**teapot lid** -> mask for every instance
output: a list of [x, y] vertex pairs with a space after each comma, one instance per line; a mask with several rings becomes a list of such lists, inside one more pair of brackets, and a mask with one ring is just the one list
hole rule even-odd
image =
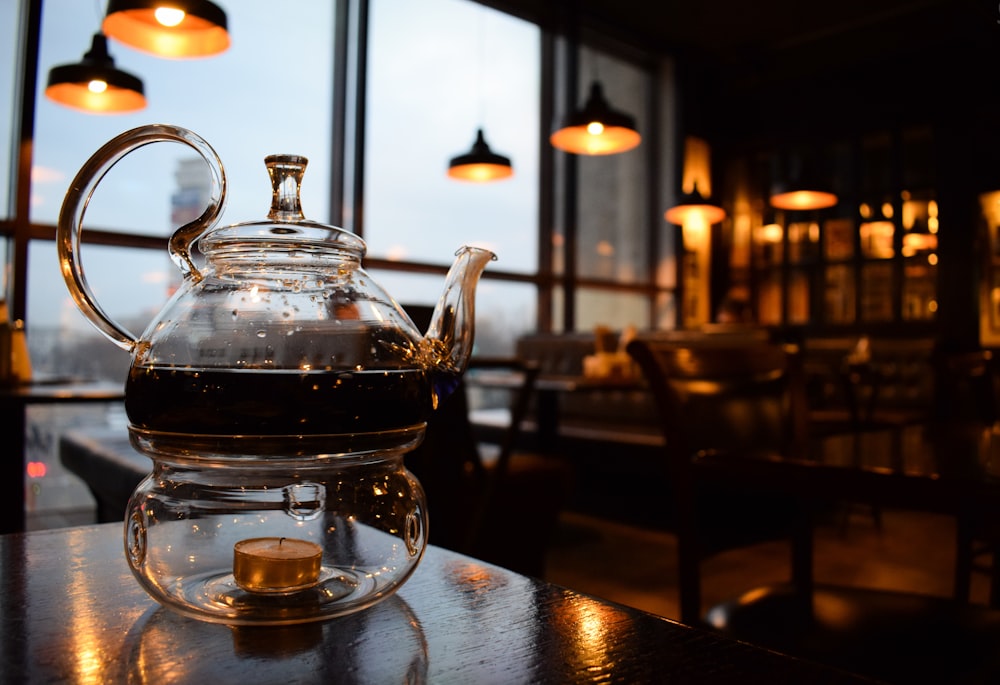
[[302, 211], [300, 195], [301, 183], [308, 161], [303, 155], [277, 154], [265, 157], [265, 162], [272, 186], [271, 207], [266, 220], [245, 222], [209, 229], [198, 241], [200, 247], [205, 253], [237, 242], [253, 249], [291, 247], [306, 247], [314, 245], [343, 250], [360, 259], [366, 254], [367, 246], [363, 239], [355, 234], [344, 229], [306, 219]]

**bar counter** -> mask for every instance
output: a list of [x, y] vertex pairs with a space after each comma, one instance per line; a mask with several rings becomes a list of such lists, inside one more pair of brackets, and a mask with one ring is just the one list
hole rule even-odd
[[134, 580], [124, 558], [121, 524], [111, 524], [0, 536], [0, 646], [0, 681], [16, 683], [311, 683], [590, 683], [863, 683], [862, 678], [771, 652], [504, 570], [431, 545], [414, 574], [398, 593], [364, 612], [327, 621], [288, 627], [232, 627], [184, 618], [158, 606]]

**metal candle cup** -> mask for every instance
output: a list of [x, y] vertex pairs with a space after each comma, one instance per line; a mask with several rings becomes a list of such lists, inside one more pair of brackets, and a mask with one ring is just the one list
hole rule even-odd
[[264, 593], [288, 593], [312, 587], [319, 582], [322, 558], [322, 548], [316, 543], [293, 538], [266, 537], [242, 540], [234, 545], [233, 573], [236, 584], [247, 592]]

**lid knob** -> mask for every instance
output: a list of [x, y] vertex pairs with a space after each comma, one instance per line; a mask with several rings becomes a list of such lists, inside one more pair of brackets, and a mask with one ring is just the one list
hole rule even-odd
[[300, 196], [301, 181], [308, 161], [306, 157], [295, 155], [270, 155], [264, 158], [272, 185], [272, 204], [268, 216], [269, 220], [289, 222], [305, 220], [301, 207]]

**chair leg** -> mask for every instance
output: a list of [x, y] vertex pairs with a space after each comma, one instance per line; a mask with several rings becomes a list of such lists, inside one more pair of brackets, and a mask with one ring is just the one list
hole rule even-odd
[[677, 543], [678, 573], [679, 602], [680, 606], [680, 622], [688, 625], [695, 626], [703, 623], [701, 615], [700, 558], [697, 548], [697, 544], [691, 536], [679, 531]]
[[1000, 609], [1000, 565], [996, 546], [992, 546], [990, 572], [990, 589], [988, 601], [991, 609]]
[[792, 530], [791, 539], [791, 579], [794, 590], [801, 603], [804, 620], [811, 621], [813, 614], [814, 558], [813, 518], [811, 510], [807, 505], [803, 505]]
[[[973, 566], [974, 542], [969, 513], [959, 513], [955, 520], [956, 540], [956, 554], [953, 587], [954, 585], [954, 599], [959, 603], [963, 604], [969, 602], [971, 591], [971, 578]], [[991, 584], [990, 598], [991, 606], [995, 606], [992, 602], [997, 591], [995, 583]], [[996, 568], [994, 564], [992, 576], [996, 577]]]

